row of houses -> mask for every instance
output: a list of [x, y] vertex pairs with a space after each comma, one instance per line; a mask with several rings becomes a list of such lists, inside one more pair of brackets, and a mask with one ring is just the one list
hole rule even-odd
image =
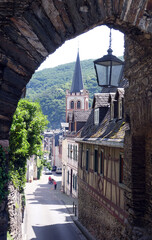
[[123, 230], [123, 226], [127, 218], [127, 213], [125, 209], [124, 194], [125, 187], [124, 182], [124, 160], [124, 136], [126, 131], [129, 130], [129, 124], [124, 121], [124, 98], [125, 88], [128, 87], [128, 83], [124, 78], [120, 83], [118, 88], [112, 87], [103, 88], [100, 93], [94, 94], [92, 106], [89, 110], [89, 92], [83, 88], [83, 84], [80, 63], [79, 54], [78, 52], [72, 83], [71, 90], [66, 90], [66, 122], [68, 129], [52, 134], [52, 164], [58, 167], [62, 165], [62, 188], [63, 192], [78, 199], [78, 215], [81, 222], [94, 236], [100, 239], [113, 239], [117, 239], [120, 233], [120, 238]]
[[123, 171], [124, 165], [124, 136], [126, 131], [129, 130], [129, 124], [124, 121], [124, 95], [125, 89], [128, 85], [128, 83], [124, 78], [120, 83], [118, 88], [113, 87], [103, 88], [100, 93], [95, 93], [91, 109], [90, 110], [88, 104], [89, 100], [89, 94], [83, 87], [81, 72], [79, 58], [79, 53], [78, 55], [71, 90], [66, 92], [66, 120], [69, 124], [69, 130], [62, 140], [62, 186], [64, 192], [78, 198], [78, 213], [79, 219], [82, 223], [93, 235], [100, 239], [114, 239], [114, 237], [121, 237], [123, 226], [127, 217], [127, 212], [125, 211], [124, 192], [125, 188], [124, 183], [124, 175]]

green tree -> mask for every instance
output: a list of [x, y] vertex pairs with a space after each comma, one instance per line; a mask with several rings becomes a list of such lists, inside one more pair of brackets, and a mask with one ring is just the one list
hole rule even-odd
[[43, 138], [42, 134], [48, 123], [46, 116], [44, 116], [41, 110], [39, 103], [35, 103], [28, 100], [22, 99], [18, 102], [18, 106], [15, 113], [13, 117], [13, 120], [10, 132], [10, 170], [11, 178], [15, 186], [19, 188], [20, 191], [22, 191], [24, 186], [26, 173], [26, 163], [28, 158], [33, 155], [41, 155], [41, 151], [42, 139]]

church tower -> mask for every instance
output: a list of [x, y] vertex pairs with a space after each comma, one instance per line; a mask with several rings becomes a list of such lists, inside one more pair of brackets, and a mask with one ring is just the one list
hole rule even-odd
[[86, 111], [89, 109], [89, 92], [83, 88], [83, 83], [81, 70], [79, 54], [79, 52], [78, 50], [77, 57], [75, 65], [75, 68], [73, 76], [71, 90], [66, 90], [66, 122], [69, 122], [70, 125], [70, 118], [72, 118], [73, 113], [76, 112], [81, 111], [79, 112]]

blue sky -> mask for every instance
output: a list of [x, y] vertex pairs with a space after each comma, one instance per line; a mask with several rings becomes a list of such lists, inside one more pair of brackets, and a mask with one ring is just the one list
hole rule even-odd
[[[92, 59], [96, 59], [102, 57], [102, 56], [107, 54], [107, 50], [109, 46], [109, 36], [110, 30], [108, 27], [104, 26], [99, 26], [71, 40], [66, 41], [66, 42], [45, 60], [37, 70], [41, 70], [46, 68], [50, 68], [63, 64], [76, 61], [77, 52], [79, 47], [80, 60]], [[123, 56], [124, 52], [124, 35], [120, 32], [117, 30], [112, 30], [112, 44], [113, 54], [117, 56]]]

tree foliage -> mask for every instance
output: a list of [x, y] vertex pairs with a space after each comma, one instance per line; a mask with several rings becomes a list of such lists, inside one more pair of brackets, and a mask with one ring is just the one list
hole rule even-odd
[[40, 155], [41, 153], [42, 138], [42, 134], [45, 128], [48, 123], [46, 116], [43, 115], [41, 108], [39, 104], [39, 103], [30, 102], [29, 100], [21, 99], [18, 104], [18, 106], [15, 113], [13, 117], [13, 120], [10, 132], [10, 167], [11, 177], [16, 187], [18, 186], [21, 191], [22, 189], [25, 181], [26, 167], [26, 163], [28, 158], [33, 155]]
[[[44, 69], [45, 70], [35, 72], [35, 73], [27, 86], [27, 98], [34, 100], [38, 100], [42, 108], [43, 113], [48, 116], [49, 123], [48, 127], [53, 128], [51, 129], [59, 128], [61, 122], [65, 122], [65, 112], [66, 108], [65, 101], [65, 97], [66, 89], [71, 89], [72, 79], [74, 71], [75, 63], [65, 64], [54, 68]], [[100, 92], [101, 88], [97, 84], [94, 67], [93, 64], [93, 60], [86, 60], [81, 62], [82, 73], [84, 86], [85, 89], [89, 90], [90, 102], [90, 106], [95, 92]]]

